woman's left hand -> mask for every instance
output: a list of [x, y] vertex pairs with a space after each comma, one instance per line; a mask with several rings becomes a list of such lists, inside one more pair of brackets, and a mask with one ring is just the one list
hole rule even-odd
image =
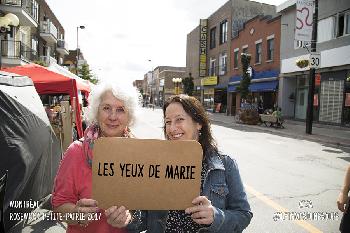
[[192, 202], [192, 204], [196, 205], [194, 207], [190, 207], [185, 210], [185, 213], [190, 214], [193, 221], [197, 223], [197, 224], [210, 225], [214, 220], [214, 208], [211, 204], [211, 201], [205, 196], [200, 196], [195, 198]]
[[116, 206], [112, 206], [105, 211], [105, 214], [107, 218], [107, 224], [108, 222], [111, 226], [119, 228], [122, 228], [126, 226], [130, 223], [131, 219], [131, 215], [129, 211], [123, 206], [119, 207], [119, 208]]

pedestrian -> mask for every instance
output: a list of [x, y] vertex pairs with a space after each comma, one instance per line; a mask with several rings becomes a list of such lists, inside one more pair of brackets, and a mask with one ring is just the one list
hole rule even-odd
[[[67, 232], [74, 233], [80, 232], [89, 233], [122, 233], [126, 232], [125, 227], [131, 219], [131, 215], [129, 211], [122, 206], [113, 206], [104, 211], [98, 208], [98, 204], [96, 200], [91, 199], [92, 185], [92, 149], [94, 141], [101, 137], [132, 137], [129, 127], [134, 121], [135, 115], [135, 109], [138, 101], [136, 89], [131, 86], [116, 84], [101, 83], [94, 87], [89, 97], [88, 120], [90, 124], [84, 133], [84, 137], [78, 141], [73, 142], [66, 151], [55, 179], [52, 197], [52, 201], [53, 211], [60, 215], [68, 224]], [[89, 216], [100, 216], [98, 220], [87, 219], [88, 215], [96, 213], [98, 214]]]
[[340, 192], [338, 197], [337, 204], [339, 210], [344, 213], [342, 218], [339, 230], [343, 233], [348, 232], [350, 232], [350, 216], [349, 201], [350, 179], [350, 166], [348, 166], [345, 177], [343, 186]]
[[203, 154], [200, 196], [196, 197], [192, 202], [193, 206], [188, 207], [185, 211], [174, 210], [164, 211], [148, 211], [132, 221], [128, 228], [132, 232], [138, 232], [142, 231], [162, 233], [163, 232], [215, 232], [221, 233], [234, 232], [242, 232], [248, 225], [252, 217], [252, 213], [242, 183], [236, 161], [227, 156], [220, 153], [212, 136], [209, 119], [202, 105], [196, 98], [185, 95], [178, 95], [169, 98], [164, 104], [163, 108], [164, 124], [164, 134], [167, 140], [196, 140], [202, 145]]

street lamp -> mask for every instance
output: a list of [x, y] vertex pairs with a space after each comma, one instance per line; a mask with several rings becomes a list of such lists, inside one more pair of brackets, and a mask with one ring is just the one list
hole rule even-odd
[[78, 75], [78, 69], [79, 53], [79, 46], [78, 41], [79, 43], [78, 37], [79, 39], [78, 33], [79, 35], [79, 29], [85, 29], [85, 26], [81, 25], [79, 26], [77, 26], [77, 49], [76, 54], [77, 52], [76, 61], [76, 75]]
[[182, 82], [182, 78], [173, 78], [172, 81], [173, 82], [175, 87], [174, 90], [175, 95], [178, 95], [180, 92], [179, 84]]

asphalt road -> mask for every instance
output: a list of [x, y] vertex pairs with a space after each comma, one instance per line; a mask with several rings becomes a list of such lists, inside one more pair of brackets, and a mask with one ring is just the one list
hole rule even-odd
[[[345, 169], [348, 164], [347, 160], [350, 156], [349, 151], [345, 151], [339, 148], [327, 147], [318, 143], [293, 138], [283, 137], [262, 132], [246, 132], [213, 124], [213, 132], [221, 151], [236, 159], [248, 196], [254, 215], [251, 223], [244, 232], [251, 233], [283, 233], [324, 232], [329, 233], [338, 232], [341, 215], [336, 206], [336, 199], [344, 177]], [[163, 139], [162, 124], [162, 114], [160, 109], [143, 109], [138, 117], [139, 121], [133, 128], [134, 134], [139, 138]], [[20, 226], [14, 232], [65, 232], [65, 224], [47, 220], [29, 222]], [[41, 209], [37, 211], [49, 212], [47, 210]]]

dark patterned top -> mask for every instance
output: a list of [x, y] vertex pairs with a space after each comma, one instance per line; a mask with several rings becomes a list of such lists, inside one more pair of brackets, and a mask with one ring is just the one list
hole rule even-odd
[[[204, 226], [201, 225], [196, 223], [192, 220], [190, 215], [185, 213], [185, 211], [179, 210], [170, 210], [168, 214], [168, 216], [166, 224], [166, 233], [192, 233], [199, 232], [197, 231]], [[201, 192], [203, 188], [202, 188], [204, 180], [208, 170], [207, 165], [208, 164], [204, 162], [202, 163], [201, 180]]]

